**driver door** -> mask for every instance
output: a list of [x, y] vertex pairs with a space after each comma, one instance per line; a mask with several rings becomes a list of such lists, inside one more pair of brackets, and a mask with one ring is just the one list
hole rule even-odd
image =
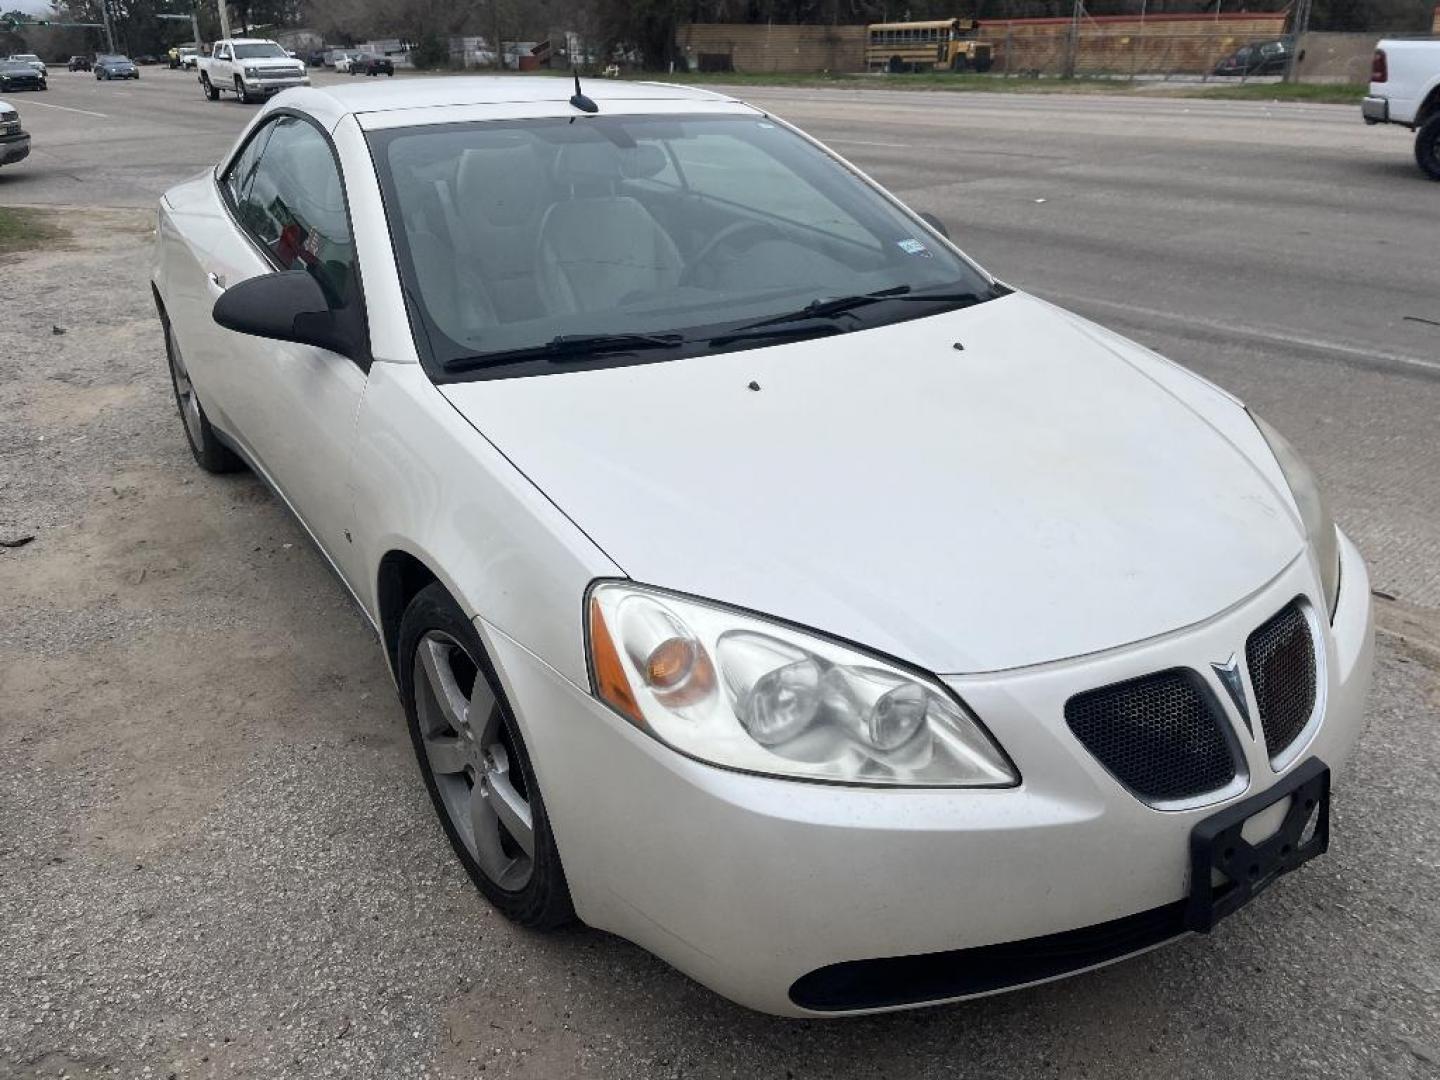
[[[353, 580], [345, 565], [352, 503], [349, 475], [355, 417], [367, 383], [369, 356], [356, 360], [318, 347], [270, 340], [232, 332], [212, 322], [214, 374], [233, 434], [249, 458], [287, 502], [345, 578]], [[338, 162], [329, 139], [316, 124], [299, 114], [280, 114], [257, 130], [220, 183], [229, 212], [220, 246], [231, 256], [210, 281], [214, 297], [243, 278], [302, 267], [318, 281], [333, 309], [363, 304], [356, 255]]]

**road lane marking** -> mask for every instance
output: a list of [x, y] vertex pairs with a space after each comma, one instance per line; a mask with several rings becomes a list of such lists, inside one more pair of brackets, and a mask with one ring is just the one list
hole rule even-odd
[[43, 102], [26, 100], [24, 104], [70, 112], [100, 118], [109, 118], [107, 114]]
[[905, 149], [910, 149], [910, 145], [890, 142], [867, 141], [851, 139], [840, 139], [832, 138], [824, 141], [842, 145]]
[[1058, 304], [1105, 308], [1124, 314], [1185, 326], [1197, 327], [1224, 337], [1242, 337], [1281, 346], [1289, 346], [1324, 352], [1373, 365], [1376, 361], [1433, 373], [1440, 373], [1440, 361], [1368, 349], [1276, 330], [1270, 330], [1229, 322], [1179, 314], [1134, 304], [1048, 291], [1040, 294]]

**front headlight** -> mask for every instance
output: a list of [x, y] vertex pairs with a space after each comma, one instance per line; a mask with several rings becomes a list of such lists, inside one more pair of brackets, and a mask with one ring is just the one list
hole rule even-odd
[[244, 73], [247, 78], [258, 78], [259, 74], [259, 69], [252, 66], [248, 66], [244, 68]]
[[678, 751], [714, 765], [766, 775], [865, 785], [932, 787], [1005, 787], [1019, 783], [1018, 773], [979, 722], [939, 681], [874, 655], [763, 618], [628, 583], [603, 581], [592, 588], [587, 604], [587, 645], [594, 694], [639, 728]]
[[1252, 411], [1250, 415], [1272, 451], [1289, 485], [1300, 513], [1310, 546], [1317, 560], [1328, 615], [1333, 618], [1337, 602], [1340, 580], [1339, 547], [1335, 523], [1314, 475], [1291, 444], [1275, 429]]

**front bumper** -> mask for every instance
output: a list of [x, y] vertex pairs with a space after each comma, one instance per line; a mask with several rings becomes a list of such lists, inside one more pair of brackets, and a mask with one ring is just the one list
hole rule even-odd
[[1361, 108], [1363, 119], [1369, 124], [1389, 122], [1389, 100], [1383, 97], [1373, 96], [1367, 96], [1362, 99]]
[[31, 138], [29, 134], [21, 132], [20, 134], [0, 137], [0, 165], [15, 163], [28, 157], [31, 149]]
[[275, 79], [261, 78], [241, 78], [247, 93], [256, 93], [273, 94], [292, 87], [310, 86], [311, 82], [308, 76], [298, 76]]
[[[631, 939], [716, 991], [751, 1008], [784, 1015], [817, 1015], [900, 1007], [1013, 988], [1111, 962], [1182, 933], [1191, 828], [1217, 810], [1281, 783], [1299, 763], [1315, 756], [1338, 772], [1360, 735], [1374, 647], [1368, 576], [1355, 547], [1342, 537], [1342, 592], [1332, 628], [1321, 634], [1320, 717], [1277, 773], [1260, 739], [1241, 738], [1249, 781], [1225, 799], [1189, 810], [1152, 810], [1119, 785], [1068, 731], [1063, 703], [1078, 692], [1181, 665], [1215, 680], [1209, 664], [1244, 652], [1248, 635], [1298, 595], [1315, 603], [1316, 576], [1307, 557], [1298, 559], [1260, 592], [1204, 624], [1111, 652], [1015, 671], [945, 679], [981, 718], [1019, 767], [1023, 784], [1008, 790], [883, 790], [800, 783], [724, 771], [681, 757], [626, 723], [491, 626], [479, 622], [532, 753], [577, 910], [588, 923]], [[927, 978], [827, 1002], [805, 993], [805, 977], [838, 964], [902, 957], [941, 964], [963, 950], [968, 958], [986, 957], [998, 973], [991, 984], [954, 992], [954, 983]], [[1060, 968], [1033, 964], [1038, 946], [1067, 958]]]

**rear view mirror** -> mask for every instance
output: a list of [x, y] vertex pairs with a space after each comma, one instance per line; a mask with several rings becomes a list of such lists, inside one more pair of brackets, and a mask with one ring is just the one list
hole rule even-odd
[[936, 216], [928, 212], [919, 212], [918, 217], [947, 240], [951, 238], [946, 225]]
[[231, 287], [216, 300], [212, 315], [217, 324], [236, 332], [269, 339], [311, 345], [357, 359], [358, 345], [343, 319], [331, 308], [319, 283], [305, 269], [293, 269], [250, 278]]

